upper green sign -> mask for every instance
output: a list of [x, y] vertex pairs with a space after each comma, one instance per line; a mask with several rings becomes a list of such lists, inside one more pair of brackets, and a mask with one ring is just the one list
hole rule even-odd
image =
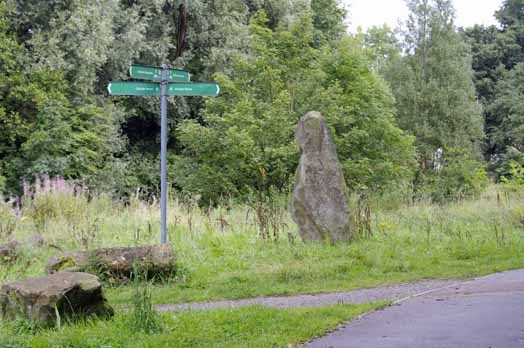
[[[110, 95], [148, 96], [159, 96], [161, 92], [161, 85], [158, 83], [148, 82], [110, 82], [107, 88]], [[218, 95], [220, 91], [220, 89], [218, 85], [214, 83], [168, 83], [168, 95], [173, 96], [207, 96], [214, 97]]]
[[[131, 66], [129, 71], [131, 78], [143, 79], [155, 81], [161, 81], [162, 77], [162, 67], [135, 66]], [[180, 82], [182, 83], [190, 81], [190, 73], [186, 71], [174, 69], [169, 69], [168, 74], [168, 82]]]

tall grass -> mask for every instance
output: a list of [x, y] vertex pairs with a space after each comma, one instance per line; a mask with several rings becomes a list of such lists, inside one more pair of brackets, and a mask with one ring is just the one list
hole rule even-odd
[[[425, 278], [472, 276], [524, 266], [524, 193], [508, 192], [497, 186], [493, 186], [477, 200], [465, 200], [439, 206], [425, 201], [394, 207], [389, 197], [385, 205], [376, 197], [354, 201], [352, 212], [359, 215], [363, 227], [361, 236], [349, 244], [312, 243], [302, 242], [287, 211], [287, 197], [282, 197], [279, 203], [257, 211], [257, 205], [239, 205], [232, 202], [213, 208], [202, 208], [193, 200], [172, 194], [168, 214], [168, 235], [177, 255], [177, 273], [152, 288], [152, 302], [172, 303], [185, 301], [348, 289]], [[51, 246], [40, 250], [24, 249], [16, 263], [0, 267], [0, 282], [42, 274], [47, 256], [62, 250], [69, 250], [157, 243], [159, 239], [159, 207], [155, 201], [148, 202], [136, 197], [126, 204], [112, 201], [108, 196], [91, 194], [70, 184], [50, 185], [48, 190], [30, 190], [31, 199], [21, 198], [21, 205], [3, 203], [0, 207], [0, 214], [6, 214], [12, 220], [0, 218], [0, 225], [10, 220], [8, 227], [0, 227], [11, 231], [9, 237], [0, 236], [4, 241], [13, 237], [20, 239], [36, 231], [42, 234]], [[133, 286], [109, 289], [111, 300], [115, 303], [130, 303], [133, 296]]]

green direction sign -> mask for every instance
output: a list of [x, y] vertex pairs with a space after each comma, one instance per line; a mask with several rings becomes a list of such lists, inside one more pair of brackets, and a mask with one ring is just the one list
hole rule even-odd
[[220, 89], [217, 83], [168, 83], [168, 95], [173, 96], [206, 96], [215, 97], [219, 95]]
[[[135, 66], [131, 66], [129, 71], [131, 78], [143, 79], [155, 81], [161, 81], [162, 73], [162, 68], [160, 67]], [[189, 72], [181, 70], [173, 69], [169, 69], [168, 74], [168, 82], [180, 82], [182, 83], [190, 81], [190, 76]]]
[[[110, 95], [148, 96], [156, 96], [160, 95], [161, 87], [162, 86], [158, 83], [126, 82], [110, 82], [107, 88]], [[218, 95], [220, 91], [220, 89], [218, 85], [214, 83], [168, 83], [168, 95], [173, 96], [207, 96], [214, 97]]]
[[160, 84], [158, 83], [127, 82], [109, 82], [107, 89], [110, 95], [119, 95], [142, 96], [151, 96], [160, 95]]

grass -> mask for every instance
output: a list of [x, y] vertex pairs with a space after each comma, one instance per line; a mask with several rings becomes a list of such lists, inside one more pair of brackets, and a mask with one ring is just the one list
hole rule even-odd
[[[133, 313], [119, 314], [111, 321], [91, 321], [66, 325], [58, 329], [34, 331], [24, 325], [0, 323], [0, 347], [139, 347], [177, 346], [234, 347], [277, 347], [300, 342], [320, 333], [353, 316], [376, 307], [372, 305], [280, 310], [260, 307], [182, 313], [158, 316], [151, 311], [150, 304], [244, 298], [265, 295], [283, 295], [344, 290], [422, 279], [468, 277], [524, 267], [524, 195], [519, 192], [508, 193], [493, 185], [481, 198], [442, 205], [421, 202], [387, 210], [383, 204], [373, 204], [367, 226], [371, 232], [350, 243], [303, 243], [285, 208], [271, 207], [261, 210], [257, 207], [231, 204], [207, 210], [201, 209], [191, 201], [171, 201], [168, 219], [168, 233], [177, 255], [177, 272], [153, 285], [133, 283], [121, 286], [106, 284], [105, 290], [111, 304], [117, 308], [134, 306], [139, 309]], [[63, 182], [61, 188], [48, 189], [38, 194], [29, 202], [22, 200], [22, 207], [14, 211], [10, 205], [0, 203], [0, 242], [15, 238], [22, 241], [37, 230], [47, 241], [49, 246], [41, 248], [24, 248], [15, 262], [1, 264], [0, 283], [42, 275], [47, 258], [59, 251], [150, 244], [158, 242], [158, 206], [135, 198], [127, 205], [115, 202], [103, 195], [89, 197], [84, 193], [74, 193], [72, 188], [63, 189]], [[148, 331], [131, 328], [142, 323], [151, 324]], [[140, 294], [147, 302], [135, 302]], [[286, 207], [285, 199], [279, 206]]]
[[[348, 244], [304, 243], [298, 238], [296, 228], [284, 209], [273, 225], [278, 229], [279, 240], [265, 240], [260, 237], [255, 209], [245, 206], [234, 206], [230, 209], [220, 207], [208, 211], [200, 209], [196, 205], [172, 202], [169, 218], [169, 237], [177, 254], [178, 269], [175, 275], [155, 285], [152, 290], [153, 303], [174, 303], [223, 299], [234, 299], [264, 295], [280, 295], [345, 290], [419, 279], [468, 277], [524, 267], [524, 196], [517, 194], [502, 194], [497, 187], [493, 187], [478, 200], [459, 202], [443, 206], [421, 203], [394, 210], [374, 209], [370, 223], [372, 234]], [[28, 208], [17, 219], [14, 236], [22, 239], [38, 228], [50, 243], [65, 250], [156, 243], [158, 238], [158, 210], [156, 205], [135, 200], [127, 207], [116, 203], [101, 195], [91, 200], [58, 193], [46, 195], [45, 203]], [[58, 251], [52, 247], [37, 250], [25, 249], [16, 263], [0, 268], [0, 282], [43, 274], [46, 258]], [[106, 292], [112, 304], [121, 305], [128, 304], [134, 290], [129, 286], [108, 287]]]
[[19, 323], [11, 324], [0, 324], [0, 347], [25, 348], [33, 347], [44, 348], [95, 348], [198, 347], [232, 347], [291, 347], [308, 340], [313, 337], [321, 335], [334, 328], [340, 323], [372, 310], [383, 307], [385, 303], [375, 303], [359, 305], [338, 305], [313, 308], [287, 309], [274, 309], [258, 306], [233, 309], [224, 309], [192, 312], [188, 311], [178, 313], [174, 315], [161, 315], [161, 323], [163, 328], [160, 332], [148, 333], [136, 329], [130, 323], [130, 315], [118, 313], [113, 320], [89, 321], [67, 325], [59, 329], [32, 330]]

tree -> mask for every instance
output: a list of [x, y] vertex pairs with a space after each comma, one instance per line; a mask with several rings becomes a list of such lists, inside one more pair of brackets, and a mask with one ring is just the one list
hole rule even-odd
[[[514, 140], [519, 141], [518, 133], [520, 128], [513, 130], [507, 126], [511, 124], [515, 126], [515, 96], [519, 94], [519, 89], [512, 91], [503, 91], [501, 86], [510, 87], [518, 87], [516, 83], [521, 69], [517, 67], [524, 62], [524, 0], [505, 0], [496, 15], [501, 28], [493, 27], [476, 26], [465, 30], [465, 35], [473, 47], [473, 68], [475, 72], [475, 82], [478, 96], [484, 106], [485, 129], [487, 140], [485, 151], [486, 158], [490, 160], [492, 170], [506, 173], [509, 169], [509, 160], [517, 160], [522, 156], [517, 154], [520, 146], [513, 147]], [[510, 73], [513, 69], [517, 69], [514, 73]]]
[[504, 68], [502, 63], [504, 54], [503, 47], [499, 39], [501, 34], [496, 26], [487, 26], [475, 25], [474, 27], [465, 29], [464, 33], [472, 50], [472, 65], [474, 72], [474, 80], [479, 100], [485, 105], [487, 105], [492, 102], [495, 84]]
[[411, 137], [405, 137], [393, 122], [393, 100], [387, 87], [367, 66], [367, 62], [356, 41], [346, 36], [337, 44], [316, 48], [314, 40], [315, 32], [311, 16], [307, 15], [288, 25], [281, 26], [274, 33], [266, 26], [267, 17], [261, 12], [250, 25], [251, 41], [249, 58], [237, 60], [231, 75], [219, 74], [215, 78], [221, 84], [222, 96], [206, 103], [203, 125], [189, 120], [178, 128], [178, 134], [185, 149], [178, 161], [177, 182], [184, 190], [202, 195], [205, 201], [216, 201], [222, 196], [238, 196], [254, 190], [265, 192], [276, 190], [287, 191], [297, 165], [298, 155], [294, 139], [295, 126], [302, 114], [310, 109], [323, 112], [332, 131], [349, 186], [353, 189], [382, 189], [393, 182], [400, 182], [409, 176], [412, 157]]
[[[407, 0], [410, 15], [403, 36], [404, 54], [389, 60], [382, 72], [391, 85], [397, 101], [398, 119], [400, 127], [416, 137], [419, 167], [413, 183], [415, 194], [429, 194], [433, 199], [440, 200], [478, 193], [477, 189], [483, 187], [480, 157], [480, 149], [483, 139], [483, 124], [482, 109], [476, 98], [471, 65], [471, 56], [470, 49], [454, 26], [454, 10], [449, 0]], [[480, 175], [467, 174], [473, 169]], [[450, 185], [442, 185], [443, 181]]]
[[362, 49], [366, 51], [369, 60], [374, 70], [382, 74], [383, 74], [387, 71], [389, 66], [398, 62], [401, 58], [402, 49], [401, 44], [395, 34], [386, 24], [380, 27], [374, 26], [370, 28], [365, 32], [358, 31], [357, 37], [361, 43]]
[[346, 30], [346, 26], [344, 22], [346, 15], [346, 11], [337, 0], [311, 0], [311, 7], [313, 23], [315, 31], [315, 40], [318, 44], [322, 41], [334, 41], [340, 38]]
[[469, 48], [456, 31], [454, 25], [454, 11], [449, 0], [409, 0], [408, 5], [411, 12], [404, 37], [405, 57], [389, 68], [385, 75], [392, 85], [397, 101], [399, 123], [401, 128], [406, 130], [415, 136], [421, 162], [429, 162], [438, 148], [455, 147], [466, 149], [473, 155], [477, 154], [483, 137], [482, 109], [476, 99], [472, 76], [471, 61]]
[[0, 1], [0, 46], [3, 50], [0, 54], [0, 107], [0, 176], [5, 177], [7, 186], [10, 191], [16, 191], [21, 185], [24, 178], [30, 179], [34, 175], [43, 174], [64, 176], [68, 178], [80, 178], [94, 175], [114, 149], [115, 141], [118, 137], [116, 125], [110, 117], [111, 113], [109, 108], [105, 109], [85, 99], [79, 104], [74, 102], [74, 90], [64, 78], [62, 73], [36, 66], [28, 69], [32, 62], [23, 46], [18, 43], [16, 33], [10, 30], [5, 20], [9, 13], [5, 3]]
[[502, 5], [501, 9], [497, 11], [495, 16], [501, 25], [501, 35], [499, 37], [503, 46], [504, 55], [502, 61], [507, 70], [511, 70], [515, 65], [524, 61], [524, 0], [505, 0]]
[[[489, 111], [493, 118], [494, 123], [498, 125], [492, 129], [490, 140], [502, 148], [506, 153], [510, 148], [512, 152], [518, 152], [524, 155], [524, 63], [519, 63], [510, 71], [505, 72], [500, 80], [499, 79], [495, 87], [493, 102], [489, 106]], [[515, 160], [515, 154], [510, 158]]]

